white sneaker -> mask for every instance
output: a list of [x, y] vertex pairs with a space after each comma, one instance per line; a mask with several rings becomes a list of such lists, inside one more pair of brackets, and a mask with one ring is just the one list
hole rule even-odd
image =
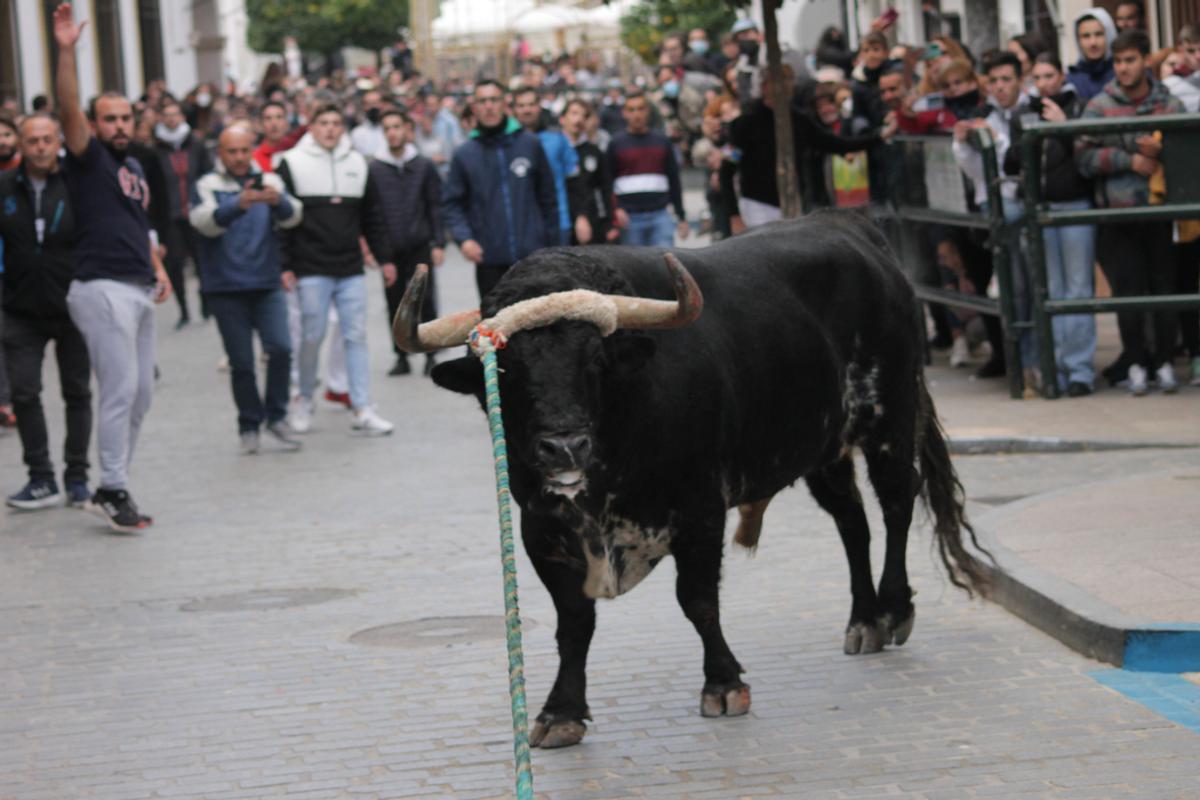
[[298, 396], [293, 404], [289, 419], [289, 424], [291, 428], [295, 433], [300, 434], [307, 433], [311, 427], [313, 411], [313, 404], [311, 400], [302, 396]]
[[240, 450], [243, 455], [250, 455], [255, 454], [259, 451], [260, 445], [260, 434], [256, 431], [247, 431], [240, 434]]
[[1147, 371], [1141, 365], [1133, 364], [1128, 367], [1128, 388], [1131, 394], [1135, 396], [1144, 396], [1147, 392], [1148, 388], [1147, 383]]
[[949, 361], [950, 366], [955, 368], [964, 367], [969, 363], [970, 359], [969, 343], [966, 336], [962, 335], [953, 340]]
[[1167, 362], [1159, 367], [1156, 372], [1156, 379], [1159, 389], [1165, 394], [1175, 393], [1179, 387], [1171, 363]]
[[375, 435], [388, 435], [393, 431], [394, 425], [376, 414], [373, 408], [370, 406], [352, 411], [351, 430], [361, 431]]

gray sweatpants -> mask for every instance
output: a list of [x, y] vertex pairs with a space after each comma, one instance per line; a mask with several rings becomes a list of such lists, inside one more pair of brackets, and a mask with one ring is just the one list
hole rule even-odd
[[101, 474], [100, 489], [126, 489], [130, 464], [142, 421], [150, 405], [154, 384], [155, 337], [153, 289], [119, 281], [99, 279], [84, 282], [72, 281], [67, 296], [68, 309], [73, 322], [83, 335], [99, 388], [97, 435]]

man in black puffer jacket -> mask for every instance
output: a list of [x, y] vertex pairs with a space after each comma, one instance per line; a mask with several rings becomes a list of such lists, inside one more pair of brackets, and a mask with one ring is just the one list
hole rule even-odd
[[88, 446], [92, 425], [89, 354], [85, 341], [68, 314], [66, 295], [74, 272], [76, 236], [74, 217], [57, 155], [61, 143], [59, 123], [45, 114], [27, 116], [18, 127], [22, 165], [0, 177], [0, 238], [3, 262], [3, 346], [12, 387], [12, 400], [30, 482], [7, 500], [9, 506], [24, 510], [47, 508], [63, 501], [55, 479], [44, 412], [40, 400], [44, 356], [48, 342], [54, 341], [66, 413], [65, 486], [69, 505], [80, 506], [90, 498], [87, 484]]
[[[383, 276], [388, 309], [388, 335], [391, 336], [391, 322], [418, 264], [423, 263], [436, 267], [443, 263], [445, 242], [441, 209], [441, 182], [434, 161], [419, 154], [413, 141], [414, 131], [412, 120], [402, 111], [391, 109], [382, 113], [381, 121], [386, 147], [377, 152], [369, 165], [370, 175], [379, 195], [392, 249], [396, 274]], [[397, 359], [388, 375], [402, 375], [411, 372], [406, 353], [393, 344]], [[432, 271], [430, 285], [422, 310], [422, 321], [430, 321], [436, 317]], [[436, 362], [434, 353], [426, 355], [425, 374], [429, 374]]]

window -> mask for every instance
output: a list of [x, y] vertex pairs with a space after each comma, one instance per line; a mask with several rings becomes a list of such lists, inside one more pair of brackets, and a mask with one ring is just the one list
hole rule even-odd
[[147, 84], [153, 80], [165, 78], [165, 70], [161, 29], [160, 0], [137, 0], [138, 17], [142, 58], [143, 80]]
[[121, 39], [118, 0], [94, 0], [95, 33], [98, 50], [97, 59], [100, 69], [100, 90], [125, 92], [122, 57], [123, 49]]
[[15, 99], [21, 105], [21, 92], [18, 56], [18, 44], [16, 34], [15, 5], [14, 0], [0, 0], [0, 100]]

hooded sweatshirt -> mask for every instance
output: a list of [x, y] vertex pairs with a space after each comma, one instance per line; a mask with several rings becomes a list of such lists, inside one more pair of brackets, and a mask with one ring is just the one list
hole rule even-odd
[[366, 159], [351, 147], [350, 137], [343, 135], [333, 150], [324, 149], [309, 133], [280, 159], [277, 170], [289, 193], [303, 204], [303, 219], [299, 225], [287, 231], [287, 267], [299, 276], [320, 275], [343, 278], [362, 274], [363, 258], [359, 243], [360, 235], [365, 237], [373, 255], [380, 264], [392, 261], [392, 250], [378, 194], [370, 177]]
[[[1132, 170], [1133, 155], [1137, 152], [1136, 138], [1147, 134], [1145, 130], [1134, 133], [1094, 135], [1082, 135], [1076, 140], [1075, 153], [1079, 171], [1085, 177], [1094, 178], [1097, 206], [1116, 208], [1142, 206], [1149, 201], [1149, 179]], [[1101, 93], [1088, 102], [1081, 119], [1108, 119], [1126, 117], [1183, 113], [1182, 103], [1168, 92], [1163, 84], [1150, 78], [1150, 91], [1138, 102], [1133, 102], [1115, 80], [1111, 81]]]
[[1079, 44], [1078, 31], [1081, 21], [1090, 18], [1095, 19], [1101, 23], [1105, 30], [1106, 46], [1104, 57], [1098, 60], [1089, 60], [1082, 57], [1068, 69], [1068, 78], [1082, 100], [1086, 101], [1101, 93], [1106, 85], [1114, 76], [1111, 47], [1117, 33], [1115, 25], [1109, 13], [1103, 8], [1093, 7], [1077, 15], [1073, 23], [1077, 46]]

